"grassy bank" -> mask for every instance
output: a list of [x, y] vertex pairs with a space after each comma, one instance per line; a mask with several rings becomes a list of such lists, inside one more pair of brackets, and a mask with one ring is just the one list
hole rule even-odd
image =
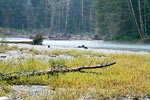
[[68, 73], [63, 74], [61, 73], [54, 75], [33, 76], [29, 77], [22, 77], [19, 79], [14, 79], [9, 81], [5, 81], [0, 78], [0, 85], [4, 88], [2, 92], [0, 94], [7, 95], [8, 95], [9, 90], [11, 90], [7, 85], [11, 86], [12, 85], [46, 85], [52, 87], [55, 92], [54, 95], [44, 95], [40, 98], [46, 98], [46, 99], [50, 98], [57, 99], [63, 99], [67, 100], [72, 99], [78, 99], [83, 97], [90, 96], [90, 98], [97, 99], [105, 99], [112, 98], [117, 99], [124, 98], [127, 96], [131, 96], [135, 97], [135, 96], [144, 98], [145, 96], [150, 95], [150, 66], [149, 68], [150, 63], [149, 61], [150, 55], [127, 54], [114, 54], [106, 55], [98, 53], [83, 51], [82, 52], [74, 50], [66, 51], [60, 50], [40, 52], [41, 51], [35, 51], [34, 49], [30, 49], [30, 53], [39, 54], [46, 54], [64, 55], [68, 55], [74, 56], [70, 59], [65, 58], [63, 59], [50, 59], [47, 61], [43, 61], [40, 59], [32, 57], [27, 59], [23, 59], [21, 58], [16, 61], [11, 60], [7, 61], [0, 61], [0, 73], [7, 74], [5, 73], [16, 72], [27, 72], [43, 70], [47, 70], [53, 68], [60, 68], [58, 67], [62, 66], [65, 68], [70, 68], [82, 66], [94, 65], [98, 65], [102, 63], [113, 62], [113, 61], [117, 62], [117, 64], [113, 66], [111, 66], [107, 68], [91, 70], [86, 70], [82, 73], [78, 72]]

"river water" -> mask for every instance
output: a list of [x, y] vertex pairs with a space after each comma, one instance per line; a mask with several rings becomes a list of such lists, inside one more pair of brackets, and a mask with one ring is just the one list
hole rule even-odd
[[[150, 54], [150, 44], [137, 44], [121, 43], [107, 42], [95, 40], [88, 41], [90, 40], [44, 40], [43, 43], [43, 45], [47, 45], [61, 47], [70, 47], [77, 48], [79, 46], [84, 45], [91, 49], [105, 49], [120, 50], [134, 51], [137, 52], [149, 52]], [[5, 40], [16, 41], [31, 41], [31, 39], [19, 38], [8, 38]]]

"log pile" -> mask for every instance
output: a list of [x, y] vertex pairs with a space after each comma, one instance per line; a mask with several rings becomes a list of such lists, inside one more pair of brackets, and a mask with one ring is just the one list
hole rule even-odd
[[[21, 77], [26, 76], [30, 77], [28, 76], [39, 76], [48, 74], [52, 74], [51, 75], [56, 73], [60, 73], [75, 72], [81, 72], [81, 70], [90, 69], [95, 69], [102, 68], [114, 65], [116, 64], [116, 62], [112, 62], [112, 63], [103, 64], [95, 66], [85, 66], [74, 68], [68, 68], [54, 69], [42, 71], [37, 72], [33, 71], [28, 73], [23, 73], [17, 72], [4, 74], [0, 73], [0, 78], [4, 80], [6, 80], [19, 79]], [[20, 75], [14, 75], [12, 74], [17, 74], [16, 73]]]

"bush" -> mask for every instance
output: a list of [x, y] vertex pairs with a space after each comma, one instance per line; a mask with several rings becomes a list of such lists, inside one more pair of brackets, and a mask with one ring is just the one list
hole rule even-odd
[[36, 34], [36, 36], [35, 36], [33, 41], [33, 45], [42, 45], [43, 39], [42, 35], [40, 34]]

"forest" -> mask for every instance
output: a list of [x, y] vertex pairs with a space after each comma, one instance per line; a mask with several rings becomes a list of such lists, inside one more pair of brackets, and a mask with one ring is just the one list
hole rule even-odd
[[0, 27], [5, 28], [21, 30], [27, 31], [31, 33], [35, 30], [43, 30], [48, 34], [53, 34], [57, 33], [64, 34], [84, 34], [89, 33], [95, 35], [93, 34], [98, 34], [100, 39], [112, 40], [129, 41], [139, 41], [137, 40], [149, 41], [150, 33], [150, 24], [149, 26], [150, 20], [150, 1], [146, 0], [90, 0], [0, 0]]
[[42, 30], [46, 30], [46, 32], [51, 33], [70, 33], [74, 34], [81, 33], [94, 33], [95, 31], [95, 14], [93, 4], [94, 4], [94, 0], [0, 0], [0, 5], [1, 9], [0, 19], [0, 27], [6, 27], [24, 30], [31, 31], [35, 29]]
[[142, 40], [146, 42], [150, 41], [149, 40], [150, 32], [150, 1], [148, 0], [97, 0], [96, 3], [96, 13], [97, 17], [96, 29], [97, 33], [104, 35], [109, 39], [120, 40], [124, 40], [133, 41]]

